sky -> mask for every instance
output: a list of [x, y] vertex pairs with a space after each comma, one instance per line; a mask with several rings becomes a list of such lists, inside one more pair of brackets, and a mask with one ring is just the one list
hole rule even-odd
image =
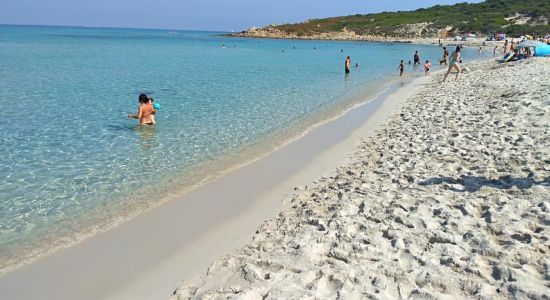
[[292, 23], [300, 22], [308, 19], [387, 11], [408, 10], [436, 5], [452, 4], [460, 2], [483, 2], [480, 0], [468, 1], [438, 0], [0, 0], [0, 24], [55, 25], [113, 27], [177, 29], [227, 31], [241, 31], [253, 26], [259, 27], [271, 24]]

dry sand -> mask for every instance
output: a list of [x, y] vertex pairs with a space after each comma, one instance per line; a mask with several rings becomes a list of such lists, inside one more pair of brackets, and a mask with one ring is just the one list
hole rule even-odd
[[319, 178], [312, 186], [296, 188], [296, 193], [283, 201], [289, 205], [279, 216], [264, 222], [248, 245], [215, 261], [203, 276], [187, 281], [172, 295], [171, 299], [267, 299], [454, 298], [550, 298], [550, 122], [550, 61], [545, 58], [506, 65], [488, 61], [472, 63], [456, 82], [439, 83], [441, 75], [433, 76], [432, 82], [417, 94], [407, 99], [403, 108], [374, 136], [365, 139], [347, 163], [326, 177]]

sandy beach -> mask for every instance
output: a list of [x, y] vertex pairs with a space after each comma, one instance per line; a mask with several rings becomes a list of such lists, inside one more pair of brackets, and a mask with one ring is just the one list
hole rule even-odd
[[286, 208], [279, 215], [264, 222], [247, 245], [222, 256], [195, 278], [185, 280], [169, 299], [308, 299], [413, 298], [428, 299], [451, 298], [521, 298], [544, 299], [550, 297], [550, 127], [550, 60], [533, 58], [524, 62], [505, 64], [488, 61], [470, 63], [457, 82], [441, 83], [442, 74], [434, 76], [417, 93], [401, 98], [404, 103], [374, 135], [366, 135], [346, 162], [328, 175], [317, 178], [312, 185], [296, 187], [293, 195], [280, 200]]

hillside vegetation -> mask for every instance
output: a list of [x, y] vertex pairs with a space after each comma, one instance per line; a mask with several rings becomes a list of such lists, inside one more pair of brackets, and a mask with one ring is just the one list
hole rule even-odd
[[350, 31], [360, 35], [371, 35], [400, 37], [421, 36], [437, 36], [440, 32], [445, 31], [449, 34], [457, 34], [467, 32], [473, 32], [483, 34], [502, 32], [518, 36], [525, 34], [545, 35], [550, 33], [550, 0], [488, 0], [484, 2], [475, 4], [461, 3], [453, 5], [438, 5], [428, 8], [411, 11], [387, 12], [310, 20], [297, 24], [274, 25], [269, 27], [285, 33], [300, 36], [306, 36], [333, 32]]

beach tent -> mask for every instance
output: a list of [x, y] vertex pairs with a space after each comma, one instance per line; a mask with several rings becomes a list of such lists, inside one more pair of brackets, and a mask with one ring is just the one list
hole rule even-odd
[[536, 45], [534, 55], [537, 56], [550, 56], [550, 45], [546, 44], [542, 44], [537, 46]]
[[527, 40], [518, 44], [518, 48], [534, 48], [534, 52], [533, 52], [535, 56], [550, 56], [550, 45], [541, 42], [529, 40]]
[[520, 48], [529, 47], [535, 47], [540, 45], [544, 45], [544, 43], [536, 41], [530, 40], [526, 40], [518, 44], [519, 49]]

